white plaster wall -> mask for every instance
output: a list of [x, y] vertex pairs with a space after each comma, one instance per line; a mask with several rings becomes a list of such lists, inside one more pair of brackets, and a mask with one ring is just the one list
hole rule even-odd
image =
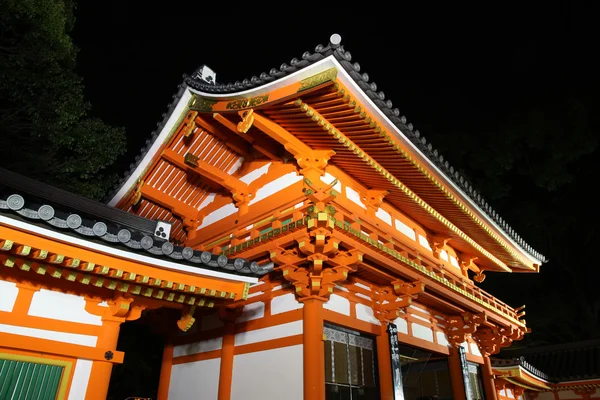
[[470, 347], [471, 353], [478, 356], [482, 356], [482, 355], [478, 346], [476, 343], [470, 343]]
[[173, 351], [173, 357], [177, 357], [182, 356], [207, 352], [216, 350], [220, 350], [222, 347], [222, 337], [215, 338], [206, 340], [182, 345], [174, 346]]
[[303, 357], [302, 344], [265, 351], [236, 355], [234, 359], [231, 396], [231, 400], [261, 400], [270, 399], [303, 400]]
[[261, 167], [256, 169], [252, 171], [240, 178], [240, 182], [241, 181], [249, 185], [251, 183], [263, 175], [267, 173], [272, 163], [270, 162]]
[[217, 400], [218, 396], [218, 392], [220, 365], [220, 358], [213, 359], [174, 365], [172, 367], [168, 397], [169, 400]]
[[394, 323], [397, 327], [398, 331], [403, 333], [408, 334], [408, 325], [406, 320], [402, 318], [398, 318], [394, 320]]
[[444, 346], [448, 346], [449, 344], [446, 334], [443, 332], [437, 331], [436, 334], [437, 343]]
[[249, 205], [253, 205], [253, 204], [270, 196], [282, 190], [303, 179], [303, 177], [299, 175], [295, 172], [291, 172], [266, 184], [257, 191], [254, 198], [249, 202]]
[[431, 328], [423, 326], [419, 324], [415, 323], [411, 323], [412, 333], [414, 337], [432, 342], [433, 342], [433, 332]]
[[[321, 181], [322, 181], [329, 185], [330, 184], [337, 178], [327, 172], [322, 176], [320, 177]], [[333, 188], [339, 193], [341, 193], [342, 189], [341, 183], [338, 179], [338, 181], [334, 186]]]
[[76, 362], [71, 386], [70, 388], [68, 400], [85, 400], [85, 396], [88, 384], [90, 377], [92, 365], [93, 362], [91, 360], [79, 359]]
[[429, 250], [432, 250], [427, 239], [423, 236], [422, 235], [418, 235], [418, 240], [420, 245]]
[[56, 341], [92, 347], [96, 347], [97, 338], [96, 336], [76, 334], [40, 329], [23, 327], [14, 325], [0, 324], [0, 332], [36, 338]]
[[221, 220], [237, 212], [238, 210], [232, 202], [212, 212], [205, 216], [201, 225], [196, 229], [199, 230], [205, 227]]
[[83, 297], [44, 289], [34, 293], [28, 313], [28, 315], [42, 317], [64, 321], [75, 322], [100, 326], [102, 325], [101, 317], [88, 313], [85, 309], [85, 300]]
[[275, 297], [271, 301], [271, 315], [274, 315], [298, 309], [303, 308], [303, 303], [298, 302], [294, 294], [293, 293], [289, 293], [284, 295]]
[[361, 198], [359, 193], [350, 187], [346, 186], [346, 197], [350, 200], [364, 209], [366, 209], [366, 206], [362, 203]]
[[282, 324], [260, 329], [237, 333], [235, 336], [235, 346], [244, 345], [254, 343], [302, 334], [303, 332], [303, 320]]
[[389, 225], [392, 225], [392, 219], [390, 214], [381, 208], [379, 208], [376, 213], [376, 216], [380, 219], [385, 222]]
[[245, 306], [244, 307], [241, 315], [236, 319], [236, 323], [243, 322], [260, 318], [264, 317], [265, 305], [263, 302], [255, 302], [257, 303], [252, 303]]
[[416, 234], [414, 230], [405, 224], [401, 221], [397, 219], [395, 219], [395, 225], [396, 229], [413, 240], [416, 240]]
[[350, 304], [349, 300], [341, 296], [335, 294], [331, 294], [329, 301], [323, 305], [324, 308], [332, 311], [346, 315], [350, 316]]
[[356, 313], [356, 318], [373, 324], [380, 325], [381, 325], [380, 321], [377, 320], [374, 316], [373, 309], [370, 307], [363, 304], [358, 303], [355, 305]]
[[0, 311], [12, 312], [19, 290], [16, 286], [16, 284], [11, 282], [0, 280]]

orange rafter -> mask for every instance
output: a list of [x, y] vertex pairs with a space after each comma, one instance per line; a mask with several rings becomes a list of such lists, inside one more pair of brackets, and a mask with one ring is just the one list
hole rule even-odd
[[164, 158], [181, 169], [187, 172], [194, 172], [206, 178], [222, 187], [231, 193], [236, 204], [240, 210], [240, 214], [245, 214], [252, 195], [247, 184], [219, 169], [201, 160], [188, 152], [183, 158], [173, 150], [167, 149], [163, 153]]
[[247, 158], [252, 158], [252, 150], [241, 138], [237, 137], [232, 137], [224, 133], [216, 126], [205, 119], [198, 115], [195, 119], [196, 123], [197, 123], [209, 132], [214, 136], [221, 140], [227, 146], [237, 153]]
[[[45, 273], [58, 276], [59, 268], [69, 276], [70, 272], [80, 274], [74, 279], [81, 278], [89, 283], [94, 284], [90, 279], [100, 279], [134, 286], [155, 286], [155, 291], [160, 289], [169, 290], [181, 290], [191, 296], [210, 294], [212, 290], [221, 292], [234, 293], [236, 298], [241, 298], [246, 283], [226, 280], [219, 278], [200, 276], [181, 271], [173, 270], [163, 267], [158, 268], [153, 264], [143, 261], [126, 259], [94, 250], [90, 250], [27, 233], [6, 227], [0, 226], [0, 242], [5, 242], [1, 255], [12, 256], [9, 252], [14, 244], [18, 244], [29, 249], [40, 249], [45, 254], [59, 255], [60, 265], [51, 259], [33, 262], [25, 261], [31, 264], [37, 263], [41, 266], [32, 265], [28, 268], [35, 270], [43, 267]], [[77, 266], [71, 266], [66, 263], [70, 259], [76, 261]], [[64, 279], [70, 280], [68, 276]]]
[[144, 184], [140, 190], [141, 193], [144, 198], [164, 207], [171, 210], [172, 213], [180, 217], [184, 220], [196, 220], [198, 217], [198, 210], [182, 202], [175, 200], [170, 196], [162, 192], [147, 184]]
[[240, 132], [237, 125], [232, 122], [222, 115], [218, 113], [214, 113], [213, 118], [229, 129], [237, 135], [245, 140], [253, 146], [254, 148], [267, 157], [273, 160], [278, 160], [281, 158], [276, 154], [276, 150], [271, 148], [268, 144], [263, 141], [256, 138], [247, 133]]
[[280, 143], [294, 156], [312, 151], [314, 150], [305, 144], [288, 131], [273, 121], [259, 114], [254, 113], [254, 126], [256, 127], [275, 140]]

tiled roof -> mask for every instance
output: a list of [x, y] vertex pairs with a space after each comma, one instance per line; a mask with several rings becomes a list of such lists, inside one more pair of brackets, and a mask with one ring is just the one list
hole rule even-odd
[[18, 218], [24, 218], [30, 224], [41, 225], [50, 229], [132, 252], [200, 268], [216, 270], [234, 275], [261, 276], [269, 272], [273, 268], [271, 263], [262, 266], [240, 258], [230, 259], [225, 256], [195, 250], [168, 242], [169, 225], [158, 221], [152, 221], [28, 178], [0, 168], [0, 215], [11, 215]]
[[370, 82], [369, 74], [362, 72], [359, 63], [352, 61], [351, 53], [340, 44], [341, 40], [340, 36], [333, 34], [327, 46], [319, 44], [313, 52], [305, 52], [300, 59], [294, 57], [289, 63], [284, 63], [278, 68], [274, 68], [257, 76], [227, 84], [208, 83], [198, 78], [200, 69], [192, 75], [184, 75], [184, 85], [179, 85], [179, 90], [173, 97], [173, 102], [168, 105], [168, 112], [164, 114], [162, 121], [157, 124], [158, 129], [152, 132], [151, 137], [146, 141], [146, 145], [114, 189], [107, 198], [112, 198], [126, 181], [149, 149], [160, 131], [172, 113], [179, 99], [187, 86], [205, 93], [223, 94], [234, 93], [258, 87], [287, 76], [329, 56], [333, 55], [355, 82], [382, 112], [417, 148], [451, 180], [466, 193], [473, 202], [478, 205], [487, 216], [498, 224], [504, 232], [528, 253], [542, 262], [547, 262], [546, 258], [529, 245], [511, 228], [473, 187], [442, 155], [401, 113], [378, 87], [375, 82]]
[[503, 351], [499, 356], [504, 357], [518, 356], [514, 358], [495, 359], [493, 364], [497, 366], [507, 365], [512, 362], [521, 366], [538, 377], [554, 382], [560, 382], [593, 379], [600, 379], [600, 339], [538, 347]]

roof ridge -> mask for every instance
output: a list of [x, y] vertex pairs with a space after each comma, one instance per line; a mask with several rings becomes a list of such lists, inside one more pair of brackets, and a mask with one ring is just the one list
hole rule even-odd
[[278, 69], [274, 68], [257, 76], [227, 84], [207, 83], [197, 78], [202, 66], [190, 75], [184, 73], [183, 78], [184, 82], [178, 86], [179, 90], [173, 97], [173, 102], [168, 104], [168, 112], [163, 114], [163, 120], [157, 124], [157, 129], [153, 131], [145, 146], [127, 171], [110, 193], [105, 197], [106, 201], [114, 197], [144, 157], [175, 108], [186, 87], [207, 93], [223, 94], [232, 93], [257, 87], [284, 77], [308, 66], [328, 56], [333, 55], [346, 71], [381, 111], [418, 149], [470, 198], [477, 206], [526, 252], [542, 262], [548, 262], [547, 258], [535, 250], [517, 234], [515, 230], [493, 209], [481, 194], [473, 188], [472, 184], [453, 167], [444, 157], [407, 119], [398, 108], [394, 108], [391, 100], [386, 100], [385, 92], [378, 90], [376, 82], [369, 82], [369, 74], [360, 72], [360, 64], [356, 62], [352, 63], [352, 54], [341, 45], [341, 36], [337, 34], [332, 34], [327, 45], [318, 44], [315, 48], [313, 53], [307, 51], [302, 54], [301, 60], [293, 57], [289, 64], [283, 62]]

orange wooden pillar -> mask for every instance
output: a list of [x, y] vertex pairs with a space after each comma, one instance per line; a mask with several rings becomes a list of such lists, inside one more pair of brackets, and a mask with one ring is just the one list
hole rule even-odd
[[485, 396], [487, 400], [497, 400], [497, 393], [495, 385], [493, 372], [492, 370], [491, 363], [489, 355], [483, 355], [484, 363], [482, 366], [482, 377], [484, 386]]
[[457, 346], [453, 346], [450, 348], [449, 365], [449, 370], [452, 387], [453, 397], [454, 400], [466, 400], [466, 396], [465, 392], [464, 381], [461, 364], [459, 350]]
[[120, 328], [120, 324], [126, 319], [122, 318], [104, 317], [102, 320], [102, 332], [98, 338], [97, 347], [108, 351], [105, 357], [108, 361], [93, 361], [90, 377], [86, 394], [86, 400], [106, 400], [108, 389], [113, 366], [113, 363], [109, 361], [110, 357], [109, 351], [115, 351], [117, 346], [118, 339]]
[[218, 400], [230, 400], [231, 395], [232, 377], [234, 357], [235, 326], [234, 321], [225, 321], [224, 333], [222, 341], [219, 382], [218, 393]]
[[391, 360], [389, 338], [386, 329], [387, 324], [382, 323], [380, 334], [376, 338], [377, 355], [379, 375], [380, 397], [381, 400], [394, 400], [394, 395], [393, 380], [391, 368]]
[[164, 348], [159, 381], [159, 386], [157, 396], [157, 400], [168, 400], [168, 395], [170, 384], [171, 373], [172, 369], [173, 353], [174, 346], [170, 343], [166, 343]]
[[325, 400], [325, 366], [323, 332], [324, 328], [323, 311], [323, 305], [324, 299], [313, 297], [309, 297], [301, 300], [304, 304], [303, 313], [303, 361], [304, 399], [309, 400]]

